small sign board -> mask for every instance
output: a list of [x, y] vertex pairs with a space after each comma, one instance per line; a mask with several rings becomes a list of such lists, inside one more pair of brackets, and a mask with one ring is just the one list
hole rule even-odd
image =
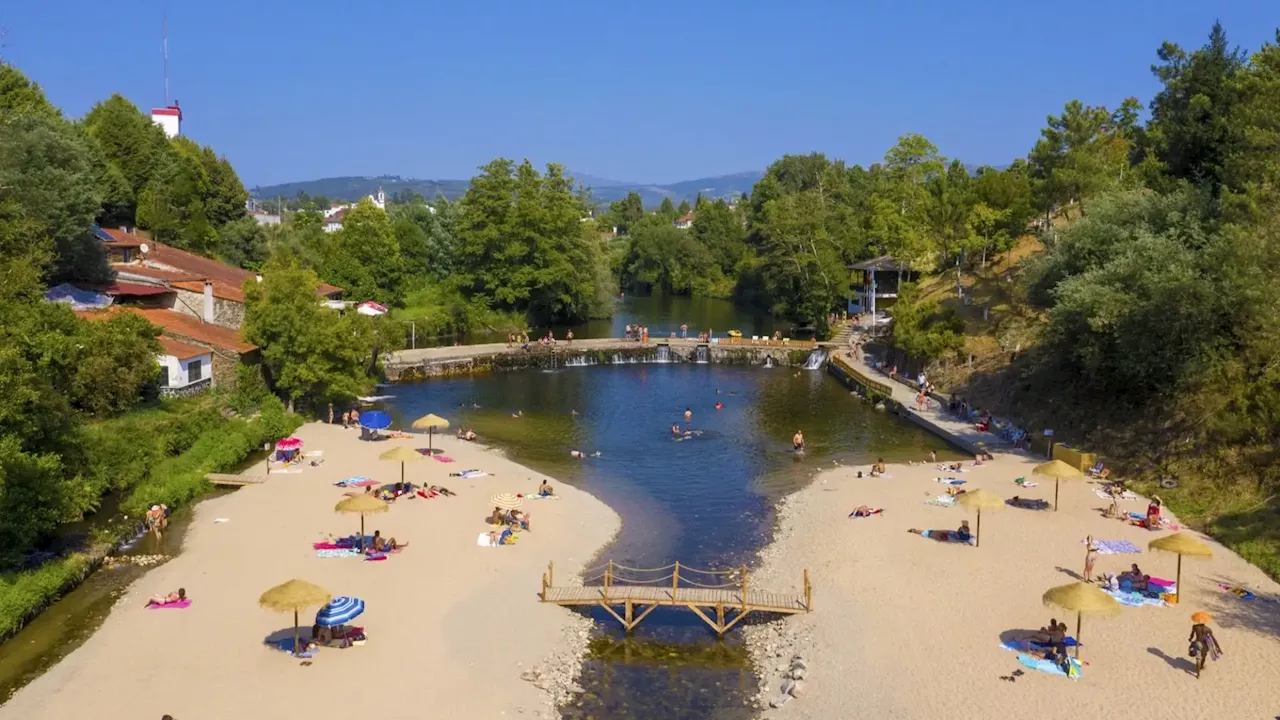
[[1054, 435], [1054, 430], [1052, 429], [1045, 429], [1043, 432], [1044, 437], [1053, 437]]

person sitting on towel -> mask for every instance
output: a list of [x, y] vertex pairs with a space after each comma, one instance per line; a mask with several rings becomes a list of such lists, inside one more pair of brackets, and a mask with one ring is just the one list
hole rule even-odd
[[394, 537], [389, 540], [383, 538], [380, 534], [380, 530], [375, 530], [371, 547], [373, 552], [377, 552], [384, 553], [407, 547], [408, 543], [399, 544]]
[[489, 525], [503, 525], [505, 520], [505, 515], [501, 508], [495, 506], [492, 514], [489, 519]]
[[553, 489], [545, 478], [540, 485], [537, 493], [539, 497], [548, 497], [553, 495]]
[[1119, 582], [1125, 582], [1136, 583], [1140, 581], [1144, 576], [1138, 565], [1133, 563], [1130, 570], [1122, 572], [1118, 577]]
[[1049, 625], [1041, 628], [1037, 633], [1032, 636], [1033, 641], [1041, 644], [1054, 646], [1065, 643], [1066, 633], [1067, 628], [1065, 623], [1059, 623], [1055, 618], [1051, 618]]
[[167, 594], [159, 594], [151, 596], [144, 607], [149, 607], [157, 605], [165, 605], [180, 602], [186, 599], [185, 588], [180, 588], [175, 592]]
[[956, 532], [956, 537], [959, 541], [968, 543], [971, 539], [971, 533], [968, 521], [964, 519]]

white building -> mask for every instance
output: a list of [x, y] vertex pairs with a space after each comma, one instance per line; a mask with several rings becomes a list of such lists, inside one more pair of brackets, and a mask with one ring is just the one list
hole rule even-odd
[[[334, 216], [339, 213], [342, 213], [356, 206], [352, 203], [343, 203], [339, 204], [334, 204], [323, 213], [326, 220]], [[379, 209], [385, 211], [386, 209], [386, 197], [383, 190], [380, 186], [374, 195], [365, 196]]]
[[213, 382], [212, 352], [208, 349], [182, 342], [162, 335], [158, 339], [162, 352], [156, 357], [161, 368], [159, 386], [161, 397], [181, 396], [185, 397], [203, 392], [212, 386]]
[[324, 228], [325, 232], [331, 233], [339, 231], [343, 228], [344, 220], [349, 208], [345, 207], [336, 210], [331, 214], [326, 214]]
[[173, 105], [162, 108], [154, 108], [151, 112], [151, 118], [154, 123], [160, 126], [168, 138], [172, 138], [181, 134], [181, 129], [182, 113], [176, 100]]

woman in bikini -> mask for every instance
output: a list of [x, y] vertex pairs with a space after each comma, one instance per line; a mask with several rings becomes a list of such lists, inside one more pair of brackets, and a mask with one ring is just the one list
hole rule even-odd
[[167, 594], [159, 594], [151, 596], [144, 607], [150, 607], [158, 605], [165, 605], [180, 602], [186, 599], [185, 588], [180, 588], [175, 592]]

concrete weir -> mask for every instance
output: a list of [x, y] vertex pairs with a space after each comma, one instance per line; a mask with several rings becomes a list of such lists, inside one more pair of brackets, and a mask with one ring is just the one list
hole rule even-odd
[[394, 352], [385, 364], [387, 380], [401, 382], [470, 374], [525, 369], [554, 369], [595, 365], [646, 363], [707, 363], [819, 369], [826, 361], [826, 347], [812, 342], [757, 342], [737, 340], [708, 343], [690, 339], [663, 339], [640, 343], [632, 340], [606, 339], [560, 342], [550, 347], [531, 343], [527, 350], [520, 346], [510, 347], [500, 343], [480, 345], [439, 347]]

